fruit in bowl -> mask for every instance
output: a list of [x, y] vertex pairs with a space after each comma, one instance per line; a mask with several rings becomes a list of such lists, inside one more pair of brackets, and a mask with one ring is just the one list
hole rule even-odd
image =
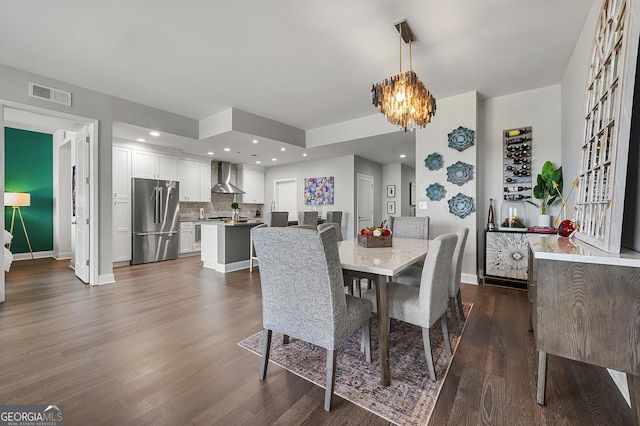
[[380, 236], [387, 236], [391, 235], [391, 231], [386, 227], [386, 220], [376, 227], [368, 227], [360, 229], [360, 235], [364, 237], [371, 236], [377, 237]]

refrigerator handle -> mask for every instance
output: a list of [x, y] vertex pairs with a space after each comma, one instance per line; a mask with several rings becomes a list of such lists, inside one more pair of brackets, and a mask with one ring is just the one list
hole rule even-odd
[[160, 212], [158, 220], [159, 223], [163, 221], [164, 217], [164, 213], [163, 211], [164, 207], [163, 196], [163, 188], [161, 187], [158, 188], [159, 192], [159, 198], [158, 196], [159, 201], [159, 205], [160, 207], [159, 212]]
[[154, 223], [157, 223], [158, 221], [159, 199], [158, 194], [158, 187], [154, 187]]

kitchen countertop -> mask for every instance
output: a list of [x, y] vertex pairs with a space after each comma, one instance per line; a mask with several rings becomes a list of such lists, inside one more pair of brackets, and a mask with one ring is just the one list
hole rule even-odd
[[195, 222], [200, 222], [204, 225], [221, 226], [238, 226], [257, 225], [263, 223], [263, 219], [250, 219], [246, 222], [230, 222], [232, 221], [227, 222], [222, 220], [203, 220], [201, 221], [199, 220]]
[[[182, 218], [178, 221], [181, 222], [199, 222], [203, 223], [214, 222], [224, 222], [224, 220], [218, 219], [213, 219], [205, 218], [207, 219], [187, 218]], [[246, 219], [251, 223], [261, 223], [263, 222], [263, 218], [249, 218], [251, 219]]]

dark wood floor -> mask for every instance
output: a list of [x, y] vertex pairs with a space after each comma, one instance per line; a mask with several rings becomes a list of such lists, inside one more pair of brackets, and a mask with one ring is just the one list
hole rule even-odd
[[[303, 424], [388, 424], [384, 420], [336, 396], [331, 413], [323, 411], [323, 390], [272, 364], [265, 382], [258, 381], [259, 358], [236, 345], [238, 341], [261, 329], [261, 314], [259, 274], [242, 271], [224, 275], [202, 268], [197, 256], [173, 261], [115, 269], [117, 284], [90, 288], [74, 278], [66, 262], [43, 259], [15, 262], [6, 277], [6, 302], [0, 305], [0, 404], [64, 404], [66, 425]], [[475, 305], [429, 424], [562, 425], [623, 425], [632, 423], [628, 406], [605, 370], [550, 356], [546, 407], [540, 407], [535, 403], [536, 361], [532, 335], [527, 331], [528, 306], [525, 292], [501, 287], [463, 285], [462, 298]]]

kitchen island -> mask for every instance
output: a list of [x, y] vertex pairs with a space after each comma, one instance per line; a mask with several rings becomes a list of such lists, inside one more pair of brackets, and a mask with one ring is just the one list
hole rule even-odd
[[203, 262], [203, 267], [212, 269], [224, 273], [249, 268], [250, 246], [250, 230], [262, 222], [258, 220], [251, 220], [246, 222], [209, 221], [201, 223], [201, 259]]

